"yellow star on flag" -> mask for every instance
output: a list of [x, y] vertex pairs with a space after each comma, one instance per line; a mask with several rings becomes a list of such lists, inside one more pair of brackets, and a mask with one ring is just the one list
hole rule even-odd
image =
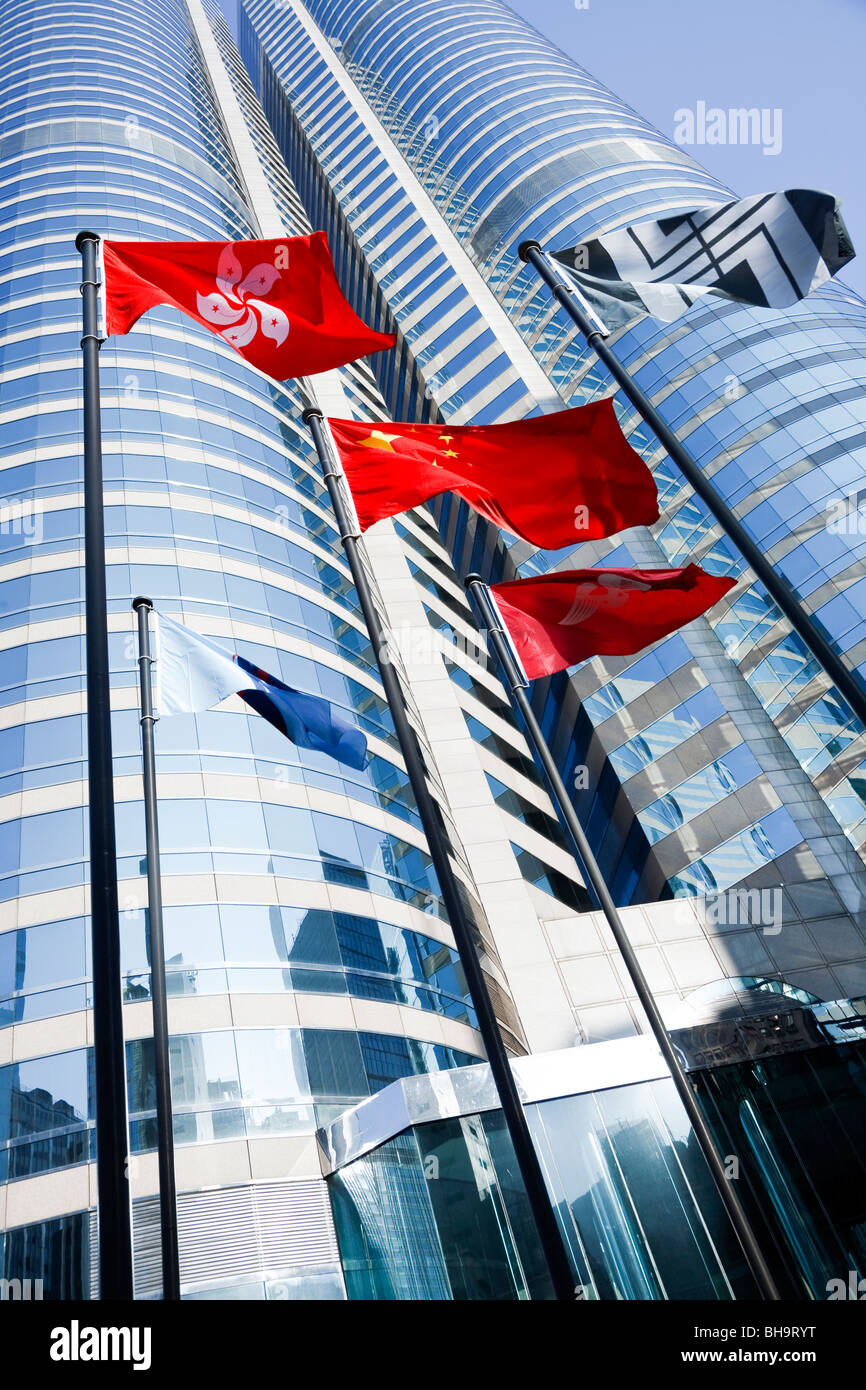
[[368, 438], [359, 441], [359, 445], [373, 448], [382, 449], [394, 452], [391, 441], [401, 437], [399, 434], [389, 435], [377, 430], [373, 430]]

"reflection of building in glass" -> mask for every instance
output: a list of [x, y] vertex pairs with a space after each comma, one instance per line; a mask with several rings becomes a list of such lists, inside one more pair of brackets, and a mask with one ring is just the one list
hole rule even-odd
[[[754, 1287], [678, 1098], [647, 1038], [522, 1059], [515, 1063], [583, 1299], [722, 1300], [754, 1298]], [[522, 1189], [514, 1177], [514, 1158], [488, 1078], [455, 1075], [453, 1092], [420, 1080], [404, 1090], [400, 1106], [383, 1093], [363, 1105], [363, 1124], [340, 1123], [322, 1135], [349, 1298], [490, 1300], [550, 1296]], [[866, 1270], [863, 1217], [866, 1062], [862, 1042], [832, 1043], [819, 1005], [809, 1041], [789, 1035], [786, 1049], [754, 1053], [750, 1065], [737, 1064], [735, 1048], [695, 1071], [723, 1152], [743, 1155], [739, 1189], [786, 1298], [823, 1299], [838, 1270]], [[675, 1035], [688, 1056], [695, 1048], [688, 1030]], [[393, 1132], [402, 1109], [408, 1128]]]
[[[481, 1048], [429, 856], [320, 472], [301, 420], [299, 386], [266, 381], [216, 337], [172, 310], [155, 310], [127, 337], [107, 341], [101, 355], [117, 815], [133, 1188], [142, 1251], [151, 1250], [155, 1168], [149, 965], [145, 937], [140, 760], [130, 602], [136, 592], [298, 687], [325, 695], [365, 729], [373, 756], [362, 773], [293, 746], [235, 700], [204, 714], [161, 721], [157, 736], [178, 1171], [188, 1293], [266, 1292], [262, 1260], [290, 1286], [341, 1296], [342, 1287], [314, 1129], [396, 1077], [476, 1062]], [[4, 527], [0, 542], [0, 623], [4, 652], [0, 757], [0, 1026], [13, 1031], [16, 1066], [0, 1064], [0, 1181], [8, 1181], [9, 1232], [1, 1274], [21, 1278], [10, 1262], [54, 1239], [49, 1175], [68, 1167], [70, 1221], [89, 1231], [89, 988], [81, 543], [80, 275], [72, 242], [80, 227], [127, 239], [240, 239], [258, 236], [254, 161], [290, 235], [310, 226], [224, 29], [224, 62], [198, 3], [84, 8], [27, 1], [3, 9], [0, 66], [8, 78], [0, 111], [3, 176], [19, 197], [1, 238], [2, 473], [5, 493], [34, 505], [42, 522], [38, 550], [22, 528]], [[512, 1049], [525, 1050], [525, 1036], [419, 713], [414, 708], [450, 848], [481, 937], [498, 1014]], [[436, 540], [431, 521], [409, 516], [385, 560], [370, 553], [383, 604], [413, 589], [408, 557]], [[334, 378], [344, 411], [380, 418], [387, 410], [367, 367], [359, 363]], [[541, 930], [514, 852], [496, 834], [524, 914]], [[462, 722], [456, 691], [438, 654], [437, 707]], [[563, 850], [551, 843], [549, 867], [575, 892], [578, 878]], [[77, 1266], [54, 1274], [57, 1289], [90, 1291]], [[257, 1223], [272, 1203], [275, 1226], [265, 1240]], [[443, 552], [441, 582], [461, 592]], [[543, 837], [528, 833], [525, 846], [546, 857]], [[473, 735], [464, 727], [456, 740], [475, 758]], [[497, 814], [485, 783], [479, 812]], [[420, 602], [410, 622], [428, 632]], [[142, 1254], [140, 1279], [157, 1266]]]
[[11, 1128], [17, 1138], [79, 1123], [84, 1119], [66, 1100], [58, 1099], [41, 1087], [31, 1090], [13, 1090], [11, 1104]]
[[[516, 252], [529, 234], [555, 248], [634, 221], [725, 200], [732, 195], [688, 155], [497, 0], [461, 0], [444, 15], [435, 0], [243, 0], [240, 48], [302, 197], [318, 225], [329, 228], [357, 302], [388, 307], [401, 334], [399, 356], [371, 362], [394, 416], [485, 423], [576, 404], [609, 392], [611, 383]], [[776, 882], [845, 874], [849, 907], [862, 908], [858, 848], [866, 835], [864, 732], [748, 575], [705, 621], [633, 658], [599, 661], [535, 686], [537, 709], [616, 896], [622, 904], [727, 889], [772, 870]], [[645, 320], [618, 338], [617, 351], [837, 644], [857, 666], [866, 652], [860, 592], [866, 581], [863, 528], [832, 525], [832, 499], [856, 498], [863, 486], [866, 442], [862, 366], [866, 311], [860, 297], [835, 281], [789, 312], [758, 312], [719, 302], [694, 308], [672, 326]], [[623, 405], [623, 427], [657, 473], [663, 517], [653, 530], [580, 547], [578, 563], [663, 565], [697, 558], [711, 570], [738, 573], [738, 561], [635, 412]], [[459, 572], [532, 574], [569, 561], [513, 540], [505, 545], [465, 505], [446, 495], [435, 507], [438, 525]], [[428, 591], [432, 623], [447, 617]]]
[[[239, 56], [221, 16], [194, 0], [86, 9], [21, 0], [3, 10], [0, 159], [21, 200], [0, 241], [3, 484], [42, 509], [39, 553], [14, 529], [0, 535], [0, 799], [0, 1024], [18, 1061], [0, 1067], [0, 1175], [7, 1203], [2, 1276], [45, 1278], [47, 1296], [90, 1295], [96, 1225], [90, 1205], [89, 973], [81, 576], [79, 296], [72, 235], [83, 224], [122, 238], [252, 238], [270, 199], [289, 233], [326, 227], [342, 281], [366, 319], [397, 329], [397, 350], [336, 374], [334, 414], [491, 422], [594, 397], [607, 387], [514, 255], [523, 234], [562, 242], [660, 210], [727, 195], [707, 174], [493, 0], [434, 7], [428, 0], [246, 0]], [[365, 729], [373, 756], [362, 774], [293, 747], [235, 701], [199, 716], [161, 721], [157, 736], [181, 1241], [188, 1298], [545, 1298], [549, 1287], [502, 1122], [484, 1082], [476, 1023], [322, 480], [303, 428], [297, 385], [270, 383], [193, 322], [162, 308], [102, 349], [113, 708], [138, 1293], [157, 1293], [155, 1122], [131, 596], [138, 592], [298, 687], [326, 695]], [[859, 1045], [866, 978], [858, 799], [862, 736], [746, 580], [714, 632], [702, 622], [630, 662], [593, 663], [538, 690], [539, 711], [665, 1012], [691, 1062], [718, 1132], [769, 1177], [752, 1195], [781, 1250], [807, 1249], [795, 1293], [816, 1296], [840, 1249], [862, 1244]], [[535, 1078], [530, 1113], [585, 1298], [727, 1298], [751, 1288], [675, 1099], [638, 1033], [643, 1021], [480, 642], [457, 572], [541, 572], [556, 561], [496, 534], [448, 498], [375, 528], [366, 545], [458, 875], [476, 919], [489, 985], [508, 1047]], [[858, 457], [850, 382], [863, 306], [836, 285], [790, 315], [764, 318], [714, 305], [662, 333], [643, 323], [619, 348], [856, 661], [859, 634], [836, 590], [857, 581], [856, 537], [829, 545], [815, 528], [825, 483], [846, 488]], [[731, 560], [632, 417], [624, 425], [656, 469], [665, 513], [658, 530], [580, 552], [580, 562], [660, 564], [687, 546], [712, 569]], [[404, 1098], [412, 1122], [360, 1152], [353, 1146], [359, 1106], [375, 1121], [378, 1094]], [[818, 1114], [837, 1157], [838, 1187], [804, 1131], [801, 1168], [786, 1136]], [[70, 1208], [55, 1212], [59, 1171]], [[749, 389], [726, 397], [730, 371]]]

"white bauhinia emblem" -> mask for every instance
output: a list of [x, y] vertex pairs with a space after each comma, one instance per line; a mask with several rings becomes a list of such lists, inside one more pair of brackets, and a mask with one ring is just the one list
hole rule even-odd
[[625, 603], [629, 593], [650, 591], [651, 585], [626, 576], [612, 574], [599, 576], [597, 580], [580, 582], [575, 587], [572, 604], [565, 616], [559, 620], [560, 625], [578, 625], [598, 611], [602, 599], [607, 598], [605, 612]]
[[209, 323], [216, 326], [221, 336], [235, 348], [241, 348], [251, 343], [259, 331], [279, 347], [289, 335], [289, 321], [285, 313], [258, 296], [267, 294], [281, 277], [276, 268], [268, 263], [258, 264], [245, 277], [231, 242], [224, 246], [219, 259], [215, 291], [208, 294], [197, 293], [198, 312]]

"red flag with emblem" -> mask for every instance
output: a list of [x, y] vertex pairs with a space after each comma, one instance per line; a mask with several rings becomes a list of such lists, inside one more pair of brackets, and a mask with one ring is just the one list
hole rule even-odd
[[549, 675], [596, 655], [632, 655], [703, 614], [736, 584], [733, 578], [710, 575], [693, 563], [682, 569], [659, 570], [596, 568], [553, 572], [539, 577], [502, 583], [490, 588], [529, 680]]
[[538, 546], [552, 550], [654, 522], [659, 516], [656, 487], [649, 469], [622, 434], [610, 397], [581, 406], [511, 423], [482, 426], [420, 425], [398, 422], [371, 424], [341, 419], [329, 419], [363, 531], [377, 521], [417, 505], [445, 491], [453, 490], [493, 523]]
[[125, 334], [149, 308], [162, 304], [173, 305], [219, 335], [255, 367], [279, 380], [326, 371], [395, 344], [394, 336], [373, 331], [354, 312], [340, 289], [324, 232], [301, 237], [230, 242], [103, 242], [107, 334]]

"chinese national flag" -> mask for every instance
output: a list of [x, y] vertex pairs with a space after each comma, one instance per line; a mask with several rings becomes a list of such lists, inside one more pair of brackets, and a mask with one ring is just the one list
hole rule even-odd
[[556, 549], [655, 521], [659, 516], [656, 487], [647, 466], [627, 442], [617, 422], [610, 397], [587, 405], [513, 423], [484, 426], [418, 425], [397, 422], [374, 425], [342, 419], [329, 420], [351, 490], [362, 531], [379, 520], [409, 509], [445, 491], [453, 490], [490, 521], [541, 548]]
[[491, 588], [527, 676], [532, 679], [551, 674], [596, 655], [622, 655], [635, 653], [703, 614], [736, 584], [733, 578], [712, 576], [692, 563], [683, 569], [659, 570], [595, 568], [554, 572], [540, 577], [503, 583]]
[[104, 242], [107, 334], [125, 334], [148, 309], [164, 303], [180, 309], [224, 339], [255, 367], [279, 380], [326, 371], [394, 344], [394, 336], [373, 331], [356, 315], [342, 294], [323, 231], [301, 237], [231, 242]]

